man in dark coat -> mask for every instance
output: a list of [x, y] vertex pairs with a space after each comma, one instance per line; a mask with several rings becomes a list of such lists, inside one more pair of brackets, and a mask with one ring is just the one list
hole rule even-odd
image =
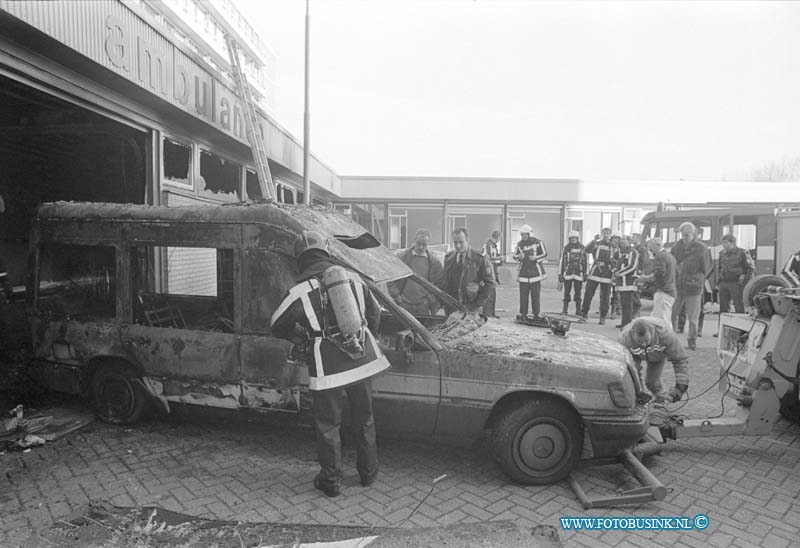
[[470, 311], [476, 311], [480, 312], [491, 292], [495, 287], [495, 279], [491, 264], [481, 252], [470, 248], [467, 229], [463, 227], [457, 227], [452, 234], [452, 242], [454, 249], [446, 254], [444, 265], [443, 277], [439, 284], [440, 288], [450, 295]]
[[678, 317], [682, 307], [685, 306], [688, 326], [687, 341], [690, 350], [696, 350], [696, 340], [698, 333], [698, 322], [703, 301], [706, 277], [711, 272], [712, 266], [710, 256], [705, 245], [698, 239], [696, 227], [690, 222], [680, 224], [679, 230], [682, 239], [672, 247], [671, 252], [675, 258], [678, 268], [676, 283], [677, 297], [672, 312], [672, 319], [673, 329], [678, 330]]

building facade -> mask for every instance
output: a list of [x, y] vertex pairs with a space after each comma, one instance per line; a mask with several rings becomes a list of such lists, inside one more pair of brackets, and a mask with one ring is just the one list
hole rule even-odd
[[[260, 193], [240, 102], [230, 71], [224, 36], [230, 33], [240, 46], [240, 57], [258, 102], [258, 117], [280, 201], [302, 201], [303, 144], [268, 116], [274, 85], [274, 56], [230, 0], [163, 0], [103, 0], [76, 2], [0, 1], [0, 175], [0, 251], [16, 283], [22, 281], [30, 222], [35, 206], [43, 201], [70, 200], [175, 205], [234, 202], [259, 197]], [[310, 173], [314, 203], [328, 205], [341, 194], [340, 176], [312, 155]]]
[[[752, 182], [622, 181], [559, 179], [528, 179], [342, 176], [342, 196], [335, 206], [340, 211], [351, 216], [392, 249], [408, 248], [418, 228], [431, 230], [433, 247], [448, 250], [453, 229], [460, 226], [467, 228], [473, 247], [480, 248], [494, 229], [502, 233], [501, 247], [508, 260], [520, 238], [519, 227], [526, 224], [533, 228], [535, 236], [544, 241], [549, 251], [548, 262], [555, 263], [570, 231], [575, 230], [581, 235], [581, 241], [587, 243], [607, 227], [628, 235], [640, 231], [640, 219], [647, 213], [659, 208], [678, 209], [751, 205], [755, 194]], [[777, 207], [796, 207], [800, 202], [800, 186], [796, 183], [758, 183], [757, 203]]]

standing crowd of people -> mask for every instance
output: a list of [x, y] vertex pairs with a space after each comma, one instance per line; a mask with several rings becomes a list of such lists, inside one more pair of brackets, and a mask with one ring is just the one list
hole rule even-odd
[[[558, 260], [558, 289], [563, 292], [562, 313], [567, 315], [572, 301], [574, 314], [586, 321], [599, 288], [599, 325], [620, 315], [620, 342], [629, 349], [647, 387], [657, 401], [679, 401], [688, 390], [688, 355], [678, 337], [685, 325], [688, 350], [696, 350], [696, 339], [702, 335], [702, 308], [710, 289], [709, 276], [715, 270], [721, 314], [730, 310], [731, 301], [736, 312], [744, 312], [743, 287], [755, 272], [750, 253], [738, 247], [734, 235], [724, 235], [716, 269], [707, 246], [699, 239], [696, 226], [687, 221], [679, 226], [680, 239], [668, 251], [658, 237], [643, 241], [638, 233], [628, 237], [606, 227], [585, 247], [577, 231], [571, 231]], [[295, 247], [300, 276], [272, 317], [272, 330], [277, 336], [295, 340], [300, 326], [306, 333], [302, 338], [311, 361], [309, 371], [320, 472], [314, 480], [315, 487], [331, 498], [340, 495], [342, 476], [340, 431], [345, 393], [356, 440], [356, 465], [362, 486], [373, 484], [379, 471], [370, 379], [390, 366], [374, 336], [380, 319], [380, 307], [359, 276], [333, 263], [323, 235], [305, 231]], [[443, 305], [445, 313], [453, 312], [455, 301], [468, 310], [496, 318], [496, 291], [504, 258], [500, 230], [493, 231], [481, 250], [471, 247], [467, 229], [459, 226], [451, 234], [452, 248], [441, 261], [429, 248], [432, 234], [426, 229], [417, 230], [412, 245], [398, 256], [418, 277], [443, 290], [453, 299], [444, 304], [419, 281], [403, 279], [390, 290], [396, 302], [415, 315], [436, 315]], [[549, 255], [545, 243], [535, 236], [531, 225], [522, 225], [513, 256], [518, 263], [519, 319], [538, 318], [541, 313], [541, 286], [547, 276], [543, 262]], [[351, 307], [354, 321], [349, 331], [339, 326], [335, 334], [326, 332], [327, 326], [337, 324], [322, 303], [319, 288], [346, 283], [358, 298]], [[800, 285], [800, 252], [792, 256], [782, 272], [793, 285]], [[676, 385], [665, 391], [661, 379], [666, 360], [672, 362]], [[650, 317], [640, 317], [642, 290], [652, 293], [653, 307]], [[0, 283], [8, 287], [8, 277], [0, 261]]]

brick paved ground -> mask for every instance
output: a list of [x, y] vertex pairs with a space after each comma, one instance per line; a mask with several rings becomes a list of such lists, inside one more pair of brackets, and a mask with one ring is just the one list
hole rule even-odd
[[[19, 545], [34, 531], [66, 516], [89, 501], [105, 501], [122, 506], [155, 505], [208, 518], [330, 524], [429, 526], [488, 520], [512, 520], [525, 527], [548, 524], [560, 529], [560, 515], [622, 516], [689, 516], [704, 512], [711, 520], [706, 531], [674, 532], [560, 532], [567, 546], [797, 546], [800, 509], [800, 427], [782, 420], [768, 437], [737, 437], [671, 442], [667, 451], [646, 461], [649, 467], [671, 490], [664, 501], [624, 509], [583, 511], [566, 483], [544, 487], [524, 487], [510, 484], [483, 449], [468, 450], [387, 440], [381, 442], [382, 473], [373, 488], [359, 487], [352, 448], [346, 448], [345, 464], [350, 473], [342, 496], [336, 499], [323, 498], [310, 484], [316, 469], [312, 432], [228, 415], [182, 417], [122, 428], [96, 423], [63, 439], [26, 453], [0, 455], [0, 547]], [[711, 325], [691, 361], [691, 392], [696, 394], [718, 376]], [[628, 475], [608, 467], [579, 472], [580, 480], [592, 495], [631, 484]], [[691, 417], [711, 416], [719, 412], [719, 393], [714, 390], [680, 410]], [[506, 286], [499, 291], [500, 316], [512, 316], [516, 311], [516, 287]], [[448, 474], [411, 518], [408, 513], [429, 492], [433, 478]], [[561, 309], [555, 290], [547, 289], [543, 310]], [[594, 322], [580, 328], [616, 337], [613, 324], [602, 327]]]

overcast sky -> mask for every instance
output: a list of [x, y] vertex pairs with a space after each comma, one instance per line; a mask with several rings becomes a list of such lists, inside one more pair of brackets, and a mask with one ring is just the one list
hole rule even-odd
[[[500, 0], [311, 0], [311, 140], [313, 152], [342, 175], [428, 175], [432, 176], [689, 179], [743, 178], [753, 169], [800, 153], [800, 3], [754, 2], [544, 2]], [[303, 135], [304, 0], [236, 0], [278, 56], [276, 119], [300, 139]]]

